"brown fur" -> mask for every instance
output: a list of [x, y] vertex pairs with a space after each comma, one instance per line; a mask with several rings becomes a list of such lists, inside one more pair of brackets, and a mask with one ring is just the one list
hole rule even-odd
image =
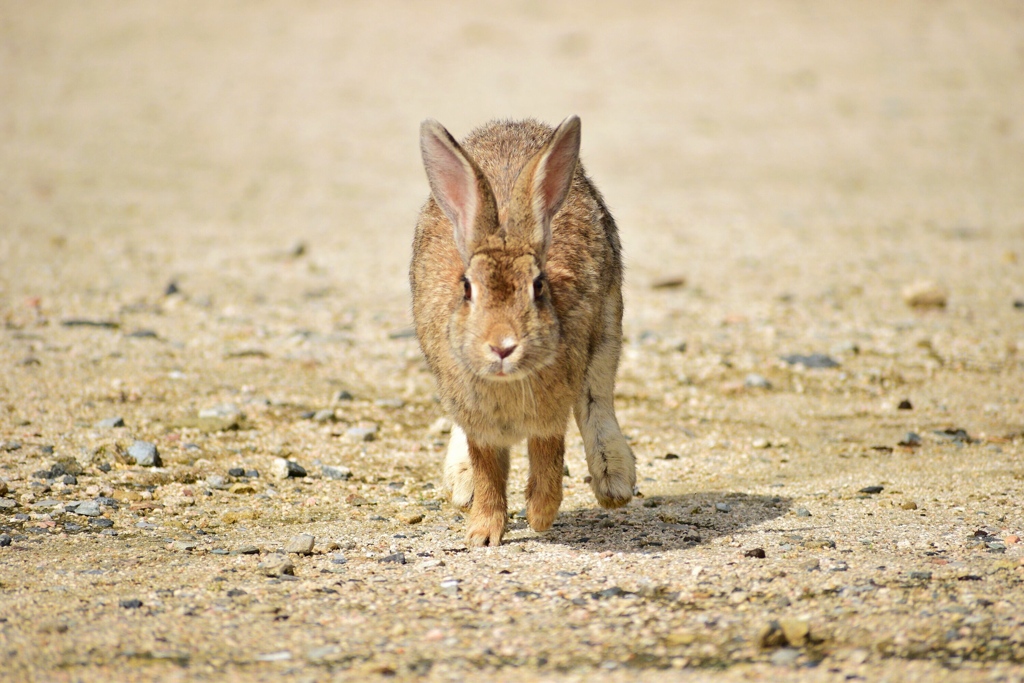
[[[434, 192], [419, 216], [410, 271], [414, 317], [421, 346], [437, 381], [442, 403], [467, 436], [475, 486], [468, 534], [471, 542], [495, 544], [495, 506], [504, 506], [505, 471], [487, 459], [507, 460], [507, 447], [529, 438], [531, 474], [528, 492], [531, 527], [548, 529], [561, 501], [561, 465], [570, 410], [574, 410], [588, 446], [588, 461], [599, 501], [607, 507], [628, 503], [635, 477], [631, 455], [615, 421], [611, 399], [621, 340], [622, 262], [616, 226], [601, 197], [574, 156], [572, 134], [578, 146], [578, 120], [570, 119], [556, 131], [535, 121], [495, 122], [476, 130], [459, 147], [438, 124], [424, 124], [424, 155]], [[440, 204], [435, 196], [452, 187], [457, 200], [466, 187], [477, 188], [476, 212], [464, 227], [450, 197]], [[565, 171], [567, 193], [552, 217], [542, 212], [558, 201], [558, 169]], [[460, 185], [450, 179], [460, 168], [471, 168], [476, 177]], [[494, 352], [512, 339], [516, 350], [503, 362]], [[546, 292], [535, 302], [532, 283], [542, 275]], [[464, 300], [464, 275], [472, 284], [473, 302]], [[513, 369], [506, 378], [495, 374], [504, 367]], [[461, 166], [448, 160], [454, 157], [469, 159]], [[614, 453], [601, 450], [609, 442]]]

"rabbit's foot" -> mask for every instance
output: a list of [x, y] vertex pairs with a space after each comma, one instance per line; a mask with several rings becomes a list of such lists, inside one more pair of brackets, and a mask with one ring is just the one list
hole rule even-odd
[[609, 439], [588, 462], [591, 478], [590, 485], [600, 505], [605, 508], [618, 508], [624, 506], [631, 500], [636, 480], [634, 456], [625, 439], [620, 433], [616, 433], [616, 438]]
[[533, 530], [539, 532], [549, 530], [557, 515], [561, 502], [561, 496], [559, 491], [559, 495], [555, 496], [550, 495], [546, 496], [535, 495], [527, 501], [527, 519], [530, 526]]
[[527, 518], [531, 528], [537, 531], [544, 531], [550, 528], [556, 516], [563, 497], [562, 484], [564, 457], [564, 436], [540, 438], [531, 438], [528, 443], [528, 451], [530, 463], [530, 472], [526, 490]]
[[474, 547], [488, 546], [493, 547], [499, 546], [505, 530], [507, 515], [507, 510], [496, 510], [485, 512], [474, 509], [470, 514], [466, 537], [467, 545]]
[[474, 491], [473, 472], [466, 435], [460, 427], [453, 425], [451, 432], [450, 439], [444, 463], [443, 485], [444, 489], [450, 496], [451, 502], [454, 506], [464, 509], [471, 505]]

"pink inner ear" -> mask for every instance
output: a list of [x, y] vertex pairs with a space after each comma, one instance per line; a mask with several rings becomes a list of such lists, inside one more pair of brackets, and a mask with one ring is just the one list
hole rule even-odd
[[534, 188], [536, 207], [541, 212], [543, 221], [549, 221], [559, 209], [567, 196], [578, 160], [579, 142], [578, 127], [573, 130], [559, 130], [561, 134], [541, 163], [537, 171], [536, 184]]
[[464, 253], [471, 237], [477, 210], [477, 197], [475, 177], [471, 166], [457, 152], [431, 132], [423, 137], [422, 147], [424, 164], [434, 197], [454, 225], [456, 244]]

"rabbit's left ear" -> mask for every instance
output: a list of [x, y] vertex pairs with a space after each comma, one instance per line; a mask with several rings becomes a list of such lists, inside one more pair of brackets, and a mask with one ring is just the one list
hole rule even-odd
[[420, 142], [424, 165], [433, 196], [453, 225], [455, 242], [464, 263], [468, 265], [476, 245], [497, 225], [497, 211], [494, 196], [489, 184], [480, 169], [458, 144], [446, 129], [436, 121], [428, 120], [421, 125]]
[[581, 137], [581, 122], [577, 116], [571, 116], [561, 123], [541, 150], [524, 168], [517, 180], [513, 195], [518, 201], [520, 211], [524, 208], [521, 204], [528, 203], [532, 228], [530, 238], [541, 254], [546, 254], [551, 242], [551, 221], [564, 202], [569, 192], [578, 162]]

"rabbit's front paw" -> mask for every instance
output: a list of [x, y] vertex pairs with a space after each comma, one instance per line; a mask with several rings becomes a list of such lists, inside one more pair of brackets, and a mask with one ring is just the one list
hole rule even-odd
[[493, 547], [499, 546], [505, 529], [507, 513], [503, 511], [495, 511], [487, 513], [472, 511], [470, 517], [466, 537], [467, 545], [474, 547], [488, 546]]

